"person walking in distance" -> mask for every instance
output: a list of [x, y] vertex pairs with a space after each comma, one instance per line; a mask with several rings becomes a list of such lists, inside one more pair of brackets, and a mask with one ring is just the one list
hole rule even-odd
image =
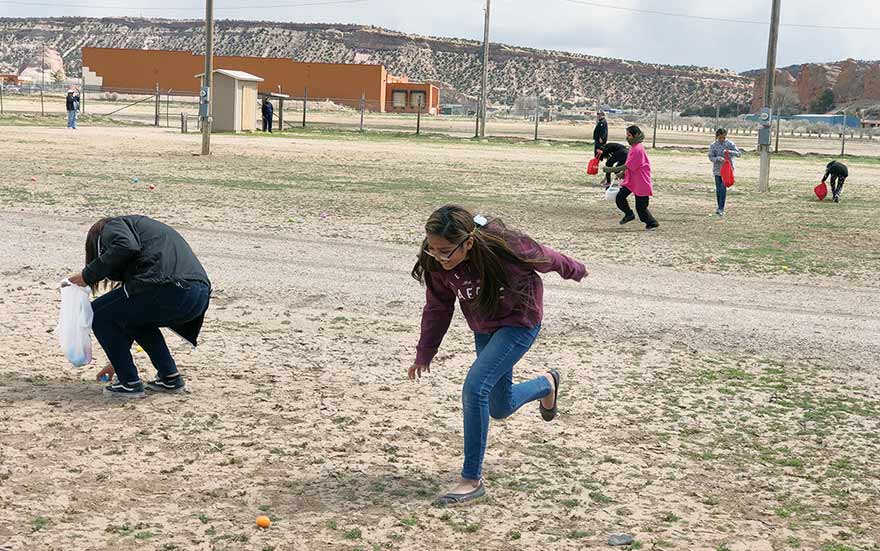
[[78, 113], [80, 109], [80, 97], [78, 91], [74, 89], [69, 89], [66, 98], [66, 108], [68, 117], [67, 122], [67, 128], [72, 129], [76, 129], [77, 119]]
[[261, 108], [262, 120], [262, 131], [272, 133], [274, 109], [273, 105], [268, 97], [264, 97]]
[[725, 209], [727, 193], [727, 188], [724, 183], [721, 174], [722, 166], [727, 158], [733, 164], [733, 157], [737, 157], [741, 156], [742, 152], [735, 143], [727, 139], [727, 130], [723, 128], [718, 128], [715, 133], [715, 140], [710, 146], [708, 155], [709, 159], [713, 164], [713, 171], [716, 194], [716, 202], [717, 206], [715, 214], [723, 217]]
[[593, 131], [594, 149], [594, 156], [598, 155], [598, 151], [608, 142], [608, 127], [604, 111], [597, 111], [597, 121]]

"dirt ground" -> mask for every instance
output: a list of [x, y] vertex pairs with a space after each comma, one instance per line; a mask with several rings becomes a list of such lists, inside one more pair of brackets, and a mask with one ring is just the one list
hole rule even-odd
[[[277, 137], [214, 135], [212, 157], [199, 157], [200, 136], [152, 128], [55, 128], [8, 126], [0, 128], [0, 349], [4, 358], [0, 388], [0, 548], [12, 550], [506, 550], [607, 548], [608, 535], [627, 532], [637, 540], [629, 549], [858, 551], [880, 549], [880, 424], [880, 339], [880, 231], [873, 217], [880, 206], [880, 151], [847, 160], [851, 173], [840, 204], [816, 201], [812, 194], [827, 161], [826, 157], [775, 157], [770, 194], [755, 193], [758, 163], [753, 154], [740, 161], [725, 218], [714, 218], [714, 191], [705, 152], [649, 150], [657, 188], [651, 206], [662, 227], [648, 233], [636, 222], [623, 227], [595, 178], [584, 174], [591, 147], [306, 132]], [[406, 380], [417, 337], [424, 290], [408, 276], [431, 209], [455, 201], [507, 222], [586, 264], [591, 274], [579, 285], [546, 275], [545, 320], [539, 340], [514, 371], [521, 380], [555, 367], [562, 372], [559, 419], [542, 423], [535, 403], [491, 427], [485, 466], [488, 498], [462, 508], [435, 508], [431, 500], [456, 478], [462, 454], [460, 386], [473, 357], [473, 338], [458, 313], [429, 375], [417, 383]], [[98, 350], [95, 366], [73, 369], [60, 354], [55, 333], [62, 277], [82, 268], [84, 232], [100, 216], [145, 213], [178, 227], [205, 264], [215, 289], [200, 347], [195, 351], [168, 335], [191, 392], [122, 404], [105, 400], [93, 376], [106, 359]], [[154, 373], [144, 353], [134, 353], [144, 379]], [[275, 520], [266, 531], [253, 524], [260, 513]]]

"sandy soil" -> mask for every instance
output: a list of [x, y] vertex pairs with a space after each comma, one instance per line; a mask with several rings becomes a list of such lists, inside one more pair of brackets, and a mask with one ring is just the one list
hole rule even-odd
[[[880, 233], [871, 215], [880, 207], [880, 162], [854, 159], [842, 204], [819, 203], [809, 197], [824, 159], [775, 159], [772, 194], [754, 193], [757, 159], [742, 160], [725, 219], [712, 218], [714, 198], [704, 154], [650, 151], [658, 188], [651, 208], [663, 226], [655, 233], [617, 224], [618, 215], [583, 170], [588, 149], [557, 146], [476, 144], [450, 140], [336, 136], [258, 137], [214, 136], [214, 156], [198, 158], [199, 136], [146, 128], [4, 128], [0, 165], [0, 347], [6, 360], [0, 385], [0, 547], [10, 549], [304, 550], [325, 549], [602, 549], [612, 533], [631, 533], [641, 549], [736, 550], [867, 550], [880, 548], [880, 506], [878, 365]], [[546, 276], [545, 325], [537, 343], [515, 370], [520, 379], [557, 367], [564, 377], [558, 421], [542, 423], [535, 404], [492, 426], [486, 461], [488, 498], [465, 508], [437, 509], [430, 503], [461, 467], [460, 387], [473, 356], [472, 337], [458, 315], [429, 376], [415, 384], [404, 379], [414, 351], [423, 292], [408, 275], [426, 215], [446, 201], [457, 201], [496, 216], [586, 263], [592, 275], [580, 285]], [[80, 268], [85, 230], [99, 216], [130, 212], [152, 215], [178, 227], [201, 257], [216, 287], [201, 346], [195, 353], [169, 336], [192, 392], [123, 404], [107, 402], [93, 379], [99, 365], [75, 370], [60, 356], [55, 334], [60, 278]], [[275, 519], [268, 531], [253, 525], [259, 513]], [[154, 374], [144, 353], [137, 354], [143, 377]]]

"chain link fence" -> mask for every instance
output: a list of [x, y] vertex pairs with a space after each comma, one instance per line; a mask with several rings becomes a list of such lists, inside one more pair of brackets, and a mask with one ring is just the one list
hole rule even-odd
[[[442, 106], [430, 110], [419, 101], [399, 103], [390, 100], [384, 105], [364, 98], [308, 97], [304, 95], [286, 97], [282, 102], [273, 96], [274, 113], [273, 131], [294, 131], [303, 129], [358, 132], [362, 131], [420, 135], [432, 134], [464, 139], [478, 138], [478, 121], [473, 106]], [[80, 86], [82, 124], [95, 120], [176, 128], [188, 132], [199, 131], [198, 96], [195, 92], [155, 89], [106, 89]], [[742, 118], [683, 117], [672, 111], [660, 112], [629, 110], [622, 113], [609, 112], [609, 141], [625, 142], [625, 127], [634, 123], [641, 127], [650, 146], [705, 148], [714, 138], [715, 128], [727, 128], [730, 138], [746, 149], [753, 149], [757, 139], [757, 124]], [[594, 112], [560, 110], [534, 101], [529, 104], [488, 110], [485, 139], [536, 140], [592, 143]], [[782, 120], [773, 123], [774, 150], [824, 154], [848, 154], [880, 156], [880, 128], [846, 128], [824, 124]], [[0, 94], [0, 116], [24, 118], [49, 117], [60, 119], [66, 114], [65, 96], [69, 86], [64, 84], [30, 85], [15, 86], [6, 84]], [[256, 128], [263, 127], [258, 106]]]

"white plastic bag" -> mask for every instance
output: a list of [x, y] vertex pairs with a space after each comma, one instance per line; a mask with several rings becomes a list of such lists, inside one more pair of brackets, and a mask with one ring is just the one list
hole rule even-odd
[[57, 331], [62, 351], [70, 362], [76, 367], [86, 365], [92, 361], [91, 329], [93, 317], [93, 312], [89, 296], [89, 288], [72, 284], [66, 279], [62, 282], [61, 293], [61, 307]]
[[605, 199], [612, 202], [616, 201], [616, 197], [619, 191], [620, 191], [620, 187], [619, 183], [615, 181], [605, 190]]

